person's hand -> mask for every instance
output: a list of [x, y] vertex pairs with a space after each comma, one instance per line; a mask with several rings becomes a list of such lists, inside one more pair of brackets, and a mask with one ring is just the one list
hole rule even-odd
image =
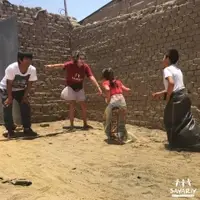
[[29, 101], [28, 96], [23, 96], [21, 103], [29, 104]]
[[123, 91], [124, 95], [127, 96], [131, 96], [132, 94], [132, 92], [130, 88], [125, 88], [127, 89]]
[[126, 91], [125, 89], [124, 93], [126, 96], [131, 96], [132, 94], [132, 92], [130, 88], [126, 88]]
[[166, 102], [167, 104], [170, 100], [170, 96], [167, 95], [166, 98]]
[[161, 93], [157, 92], [156, 92], [152, 94], [152, 96], [154, 99], [158, 99], [163, 95]]
[[103, 94], [101, 89], [102, 88], [98, 87], [98, 94], [101, 96]]
[[6, 107], [12, 104], [13, 100], [12, 97], [8, 97], [5, 101], [4, 104]]
[[44, 64], [45, 68], [50, 68], [52, 66], [50, 65], [45, 65]]

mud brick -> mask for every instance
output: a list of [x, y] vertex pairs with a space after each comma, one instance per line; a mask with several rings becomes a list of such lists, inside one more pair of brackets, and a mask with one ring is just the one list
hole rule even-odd
[[[180, 59], [179, 66], [184, 72], [186, 87], [190, 88], [195, 87], [190, 91], [197, 92], [194, 99], [197, 99], [200, 86], [199, 75], [200, 58], [199, 33], [200, 12], [199, 1], [192, 1], [182, 0], [174, 1], [166, 0], [152, 1], [152, 4], [147, 1], [137, 4], [136, 1], [125, 0], [123, 1], [112, 1], [98, 12], [83, 20], [79, 26], [72, 28], [66, 19], [58, 15], [39, 13], [38, 18], [33, 19], [39, 9], [26, 8], [14, 6], [9, 6], [6, 0], [0, 3], [0, 19], [6, 18], [16, 13], [18, 18], [19, 28], [19, 38], [20, 50], [33, 51], [35, 59], [34, 64], [37, 69], [39, 80], [34, 86], [31, 103], [33, 112], [33, 120], [40, 122], [50, 120], [57, 120], [67, 115], [67, 104], [59, 98], [65, 83], [64, 79], [65, 75], [62, 70], [45, 70], [43, 65], [51, 63], [61, 63], [68, 60], [71, 50], [79, 49], [85, 51], [87, 56], [87, 61], [97, 78], [101, 80], [101, 72], [104, 67], [113, 67], [116, 76], [132, 89], [132, 97], [126, 98], [128, 110], [128, 122], [132, 124], [156, 128], [163, 128], [163, 110], [165, 105], [165, 101], [154, 102], [150, 96], [152, 92], [162, 90], [164, 86], [162, 80], [162, 58], [168, 48], [177, 48], [180, 53]], [[94, 95], [96, 89], [87, 81], [88, 109], [89, 119], [101, 121], [106, 105], [103, 98]], [[197, 111], [193, 114], [198, 118], [200, 113]], [[194, 106], [197, 106], [197, 100], [194, 100]]]
[[[63, 54], [63, 49], [65, 50], [64, 55], [70, 55], [69, 37], [70, 27], [68, 20], [56, 14], [57, 23], [51, 22], [55, 15], [51, 14], [39, 13], [36, 19], [32, 18], [37, 14], [38, 9], [27, 8], [15, 6], [10, 6], [7, 1], [3, 1], [3, 3], [0, 3], [0, 19], [3, 18], [1, 14], [3, 9], [4, 15], [4, 19], [12, 16], [16, 11], [19, 30], [19, 43], [21, 51], [28, 51], [33, 52], [34, 56], [33, 65], [37, 68], [38, 78], [39, 78], [38, 82], [34, 84], [34, 93], [32, 93], [31, 101], [32, 111], [32, 117], [33, 121], [42, 122], [48, 115], [51, 116], [52, 109], [54, 113], [54, 120], [57, 116], [59, 119], [59, 111], [55, 104], [56, 101], [59, 104], [60, 99], [57, 94], [57, 92], [55, 96], [53, 92], [48, 92], [52, 89], [57, 87], [58, 88], [62, 81], [59, 78], [55, 80], [56, 77], [59, 77], [59, 74], [53, 75], [53, 73], [46, 74], [44, 67], [44, 63], [45, 64], [56, 62], [51, 58], [55, 58], [55, 52], [51, 50], [56, 48], [56, 53], [58, 62], [63, 62], [67, 60], [67, 56], [66, 57], [58, 56]], [[54, 103], [43, 106], [43, 104], [49, 99], [54, 99]], [[59, 34], [55, 35], [50, 31], [49, 31], [51, 26]], [[45, 115], [39, 115], [36, 113], [45, 113]], [[44, 80], [48, 75], [48, 81]], [[59, 42], [57, 41], [59, 38]], [[61, 92], [61, 88], [59, 92]], [[56, 24], [63, 24], [59, 25]]]

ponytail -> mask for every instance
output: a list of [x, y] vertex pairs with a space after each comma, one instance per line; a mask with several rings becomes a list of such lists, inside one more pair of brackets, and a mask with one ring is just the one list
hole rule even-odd
[[111, 88], [113, 88], [118, 87], [118, 86], [115, 79], [113, 70], [111, 69], [113, 68], [107, 68], [103, 70], [102, 73], [102, 77], [107, 80], [108, 80]]

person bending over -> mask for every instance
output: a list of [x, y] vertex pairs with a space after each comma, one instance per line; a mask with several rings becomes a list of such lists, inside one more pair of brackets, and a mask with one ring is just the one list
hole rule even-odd
[[19, 103], [20, 107], [21, 117], [25, 135], [29, 135], [33, 136], [38, 135], [31, 128], [31, 111], [29, 102], [28, 98], [32, 85], [33, 82], [37, 81], [37, 76], [36, 69], [35, 67], [31, 65], [33, 57], [31, 53], [27, 53], [19, 52], [18, 53], [17, 59], [18, 61], [11, 64], [6, 68], [4, 78], [1, 80], [0, 85], [0, 94], [2, 99], [4, 119], [5, 126], [8, 132], [8, 137], [10, 137], [14, 135], [15, 126], [13, 120], [12, 111], [12, 107], [13, 99], [14, 99]]

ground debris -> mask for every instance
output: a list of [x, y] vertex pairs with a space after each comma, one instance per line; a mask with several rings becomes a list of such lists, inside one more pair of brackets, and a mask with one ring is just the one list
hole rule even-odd
[[2, 184], [8, 183], [13, 185], [28, 186], [32, 185], [32, 182], [30, 180], [22, 179], [4, 179], [1, 177], [0, 176], [0, 180]]

